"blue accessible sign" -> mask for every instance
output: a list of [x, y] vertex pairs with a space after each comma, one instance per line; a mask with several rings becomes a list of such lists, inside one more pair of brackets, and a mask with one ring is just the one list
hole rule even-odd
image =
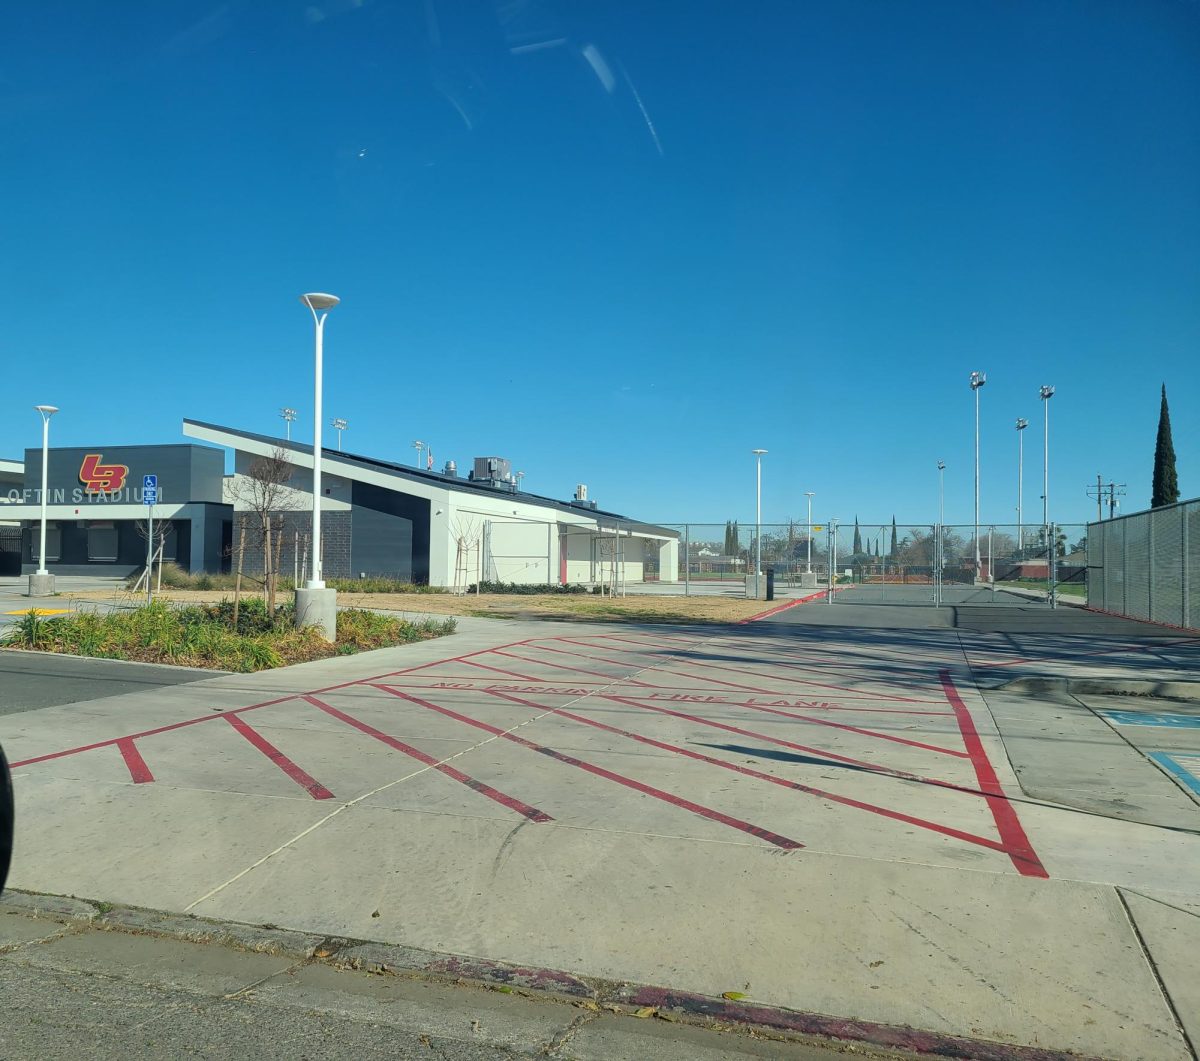
[[153, 505], [157, 503], [158, 484], [156, 475], [149, 474], [143, 476], [143, 503], [147, 505]]

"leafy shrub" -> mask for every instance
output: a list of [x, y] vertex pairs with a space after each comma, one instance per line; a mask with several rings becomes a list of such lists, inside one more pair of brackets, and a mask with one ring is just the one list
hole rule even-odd
[[572, 595], [600, 592], [599, 586], [591, 589], [581, 584], [556, 585], [496, 582], [484, 580], [476, 585], [468, 586], [468, 593], [480, 592], [494, 594], [525, 595]]

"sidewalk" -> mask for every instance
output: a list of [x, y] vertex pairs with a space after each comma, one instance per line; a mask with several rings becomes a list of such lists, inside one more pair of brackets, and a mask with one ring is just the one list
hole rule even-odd
[[[1092, 1057], [1187, 1059], [1200, 1033], [1200, 810], [1181, 789], [1155, 788], [1156, 814], [1171, 827], [1081, 810], [1022, 794], [992, 714], [972, 679], [979, 667], [1032, 658], [1001, 638], [944, 630], [847, 630], [762, 623], [713, 629], [467, 620], [454, 637], [250, 676], [235, 675], [0, 718], [0, 736], [14, 765], [20, 831], [11, 887], [422, 949], [637, 987], [639, 1003], [685, 998], [736, 1020], [777, 1021], [873, 1044], [978, 1057], [1036, 1057], [1071, 1051]], [[1130, 668], [1141, 648], [1124, 640], [1105, 658], [1094, 639], [1036, 635], [1048, 666], [1085, 646], [1090, 660], [1056, 666]], [[1110, 776], [1142, 770], [1147, 760], [1127, 744], [1106, 767]], [[1068, 762], [1079, 749], [1047, 739], [1041, 763]], [[1182, 669], [1195, 664], [1192, 644], [1170, 648]]]

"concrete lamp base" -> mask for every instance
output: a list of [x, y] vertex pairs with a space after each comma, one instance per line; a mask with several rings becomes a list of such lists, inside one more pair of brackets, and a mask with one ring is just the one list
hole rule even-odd
[[325, 640], [333, 643], [336, 639], [336, 590], [329, 588], [310, 589], [300, 587], [296, 592], [296, 624], [298, 628], [311, 627], [318, 628]]
[[805, 572], [801, 574], [801, 588], [811, 588], [815, 589], [817, 586], [817, 572]]
[[44, 597], [53, 596], [55, 592], [55, 576], [51, 573], [40, 574], [36, 573], [28, 575], [28, 597]]

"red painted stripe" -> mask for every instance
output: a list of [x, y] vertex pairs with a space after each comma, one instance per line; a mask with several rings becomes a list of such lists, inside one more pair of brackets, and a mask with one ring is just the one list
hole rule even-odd
[[149, 783], [155, 780], [151, 771], [130, 737], [115, 742], [130, 773], [132, 781], [137, 784]]
[[[532, 659], [497, 650], [496, 654], [541, 666], [578, 674], [587, 674], [607, 678], [610, 684], [617, 682], [654, 688], [663, 688], [660, 686], [654, 686], [649, 683], [630, 678], [626, 676], [610, 675], [584, 668], [567, 666], [542, 660]], [[567, 653], [573, 655], [582, 655], [577, 653]], [[550, 650], [554, 651], [567, 651], [565, 650]]]
[[939, 675], [948, 701], [954, 710], [967, 750], [975, 770], [978, 784], [992, 812], [998, 832], [1014, 865], [1022, 875], [1044, 878], [1048, 878], [1049, 874], [1034, 851], [1014, 809], [1001, 787], [994, 769], [987, 756], [971, 716], [947, 670], [940, 670]]
[[308, 792], [315, 799], [321, 800], [333, 798], [333, 793], [318, 782], [236, 714], [230, 713], [223, 716], [247, 741], [261, 752], [289, 777]]
[[504, 693], [492, 691], [490, 695], [536, 709], [541, 709], [583, 724], [655, 747], [790, 789], [933, 831], [1007, 854], [1005, 846], [997, 841], [921, 819], [887, 808], [867, 803], [782, 778], [675, 745], [644, 736], [561, 709], [549, 708]]
[[303, 695], [303, 699], [335, 718], [395, 749], [427, 765], [454, 780], [537, 823], [553, 821], [551, 816], [540, 810], [500, 791], [457, 769], [341, 711], [311, 695]]
[[[477, 662], [468, 660], [461, 660], [464, 664], [478, 668], [491, 671], [524, 680], [535, 680], [524, 674], [488, 665], [481, 664]], [[496, 654], [504, 655], [504, 653], [497, 652]]]
[[761, 740], [826, 759], [862, 768], [871, 772], [937, 785], [941, 787], [954, 787], [947, 783], [838, 754], [824, 749], [808, 746], [690, 714], [640, 702], [635, 699], [614, 694], [599, 694], [603, 699], [670, 716], [713, 728]]
[[[770, 681], [777, 681], [843, 692], [855, 692], [853, 688], [805, 679], [790, 678], [780, 675], [770, 675], [744, 668], [695, 660], [685, 653], [676, 658], [680, 663], [694, 667], [701, 667], [743, 674]], [[874, 699], [908, 703], [934, 703], [939, 701], [896, 695], [874, 694], [870, 698]], [[689, 675], [707, 681], [717, 681], [700, 675]], [[679, 674], [683, 672], [672, 672]]]
[[[187, 727], [221, 717], [220, 713], [212, 713], [202, 716], [130, 734], [31, 758], [9, 764], [14, 768], [38, 763], [118, 744], [123, 741], [131, 741]], [[288, 695], [234, 710], [244, 712], [285, 702], [297, 698], [293, 695]]]
[[803, 844], [718, 811], [553, 749], [527, 740], [512, 733], [444, 707], [381, 684], [376, 687], [409, 701], [526, 748], [587, 772], [716, 822], [727, 825], [785, 850], [800, 849]]
[[738, 621], [737, 625], [743, 625], [763, 619], [797, 606], [827, 596], [827, 591], [822, 590], [804, 597], [785, 602], [760, 613], [751, 616]]

